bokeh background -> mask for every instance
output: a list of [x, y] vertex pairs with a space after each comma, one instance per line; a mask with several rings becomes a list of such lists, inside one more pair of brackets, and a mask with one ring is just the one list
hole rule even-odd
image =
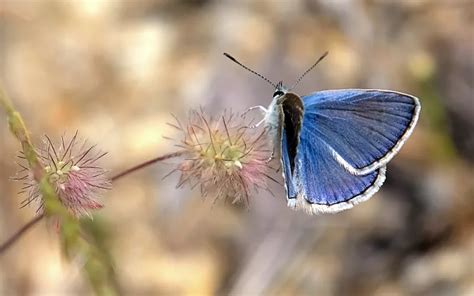
[[[45, 132], [53, 138], [76, 131], [110, 153], [102, 164], [115, 172], [175, 149], [163, 136], [179, 137], [165, 122], [173, 121], [170, 112], [185, 120], [189, 109], [203, 106], [208, 114], [219, 114], [225, 109], [243, 110], [252, 105], [270, 103], [273, 88], [227, 60], [221, 52], [230, 52], [246, 64], [275, 81], [283, 80], [290, 84], [327, 49], [330, 55], [301, 82], [296, 91], [301, 94], [323, 89], [359, 87], [393, 89], [419, 96], [422, 106], [420, 121], [412, 136], [399, 154], [389, 165], [386, 184], [375, 197], [351, 210], [334, 215], [309, 216], [286, 208], [283, 187], [273, 186], [275, 197], [265, 192], [252, 196], [249, 208], [228, 203], [203, 203], [198, 190], [175, 189], [177, 176], [161, 180], [173, 167], [172, 161], [145, 169], [119, 181], [104, 197], [106, 207], [95, 216], [92, 224], [101, 234], [101, 244], [112, 255], [117, 281], [125, 295], [449, 295], [474, 295], [474, 0], [368, 0], [222, 1], [200, 0], [176, 1], [115, 0], [53, 1], [0, 0], [0, 80], [24, 117], [37, 144]], [[70, 263], [62, 256], [55, 228], [43, 221], [0, 257], [0, 295], [87, 295], [93, 292], [80, 272], [81, 258]], [[35, 208], [18, 209], [21, 199], [16, 193], [22, 185], [8, 180], [18, 170], [14, 162], [19, 146], [10, 134], [5, 120], [0, 120], [0, 241], [4, 240], [33, 216]]]

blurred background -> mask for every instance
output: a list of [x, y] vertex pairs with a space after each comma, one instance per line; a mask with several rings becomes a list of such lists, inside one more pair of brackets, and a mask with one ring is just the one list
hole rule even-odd
[[[124, 294], [133, 295], [474, 295], [474, 0], [371, 0], [223, 1], [201, 0], [174, 1], [116, 0], [52, 1], [0, 0], [0, 81], [23, 115], [37, 144], [45, 133], [57, 139], [65, 132], [72, 134], [75, 130], [110, 153], [101, 163], [115, 172], [175, 149], [163, 136], [181, 137], [165, 123], [173, 121], [170, 112], [185, 120], [189, 109], [203, 106], [208, 114], [219, 114], [225, 109], [243, 110], [253, 105], [269, 105], [273, 88], [229, 61], [222, 54], [225, 50], [273, 81], [283, 80], [290, 84], [325, 51], [329, 51], [328, 57], [300, 82], [295, 92], [303, 95], [317, 90], [354, 87], [391, 89], [412, 94], [420, 98], [422, 106], [420, 121], [412, 136], [388, 167], [386, 184], [375, 197], [351, 210], [334, 215], [309, 216], [286, 207], [283, 187], [272, 186], [275, 196], [262, 192], [252, 197], [249, 208], [228, 203], [203, 203], [198, 190], [175, 189], [178, 175], [161, 180], [173, 167], [173, 161], [145, 169], [119, 181], [104, 197], [105, 207], [94, 218], [92, 225], [100, 234], [100, 244], [111, 253], [117, 280]], [[57, 234], [44, 220], [0, 257], [0, 295], [87, 295], [93, 293], [80, 272], [80, 259], [69, 263], [61, 254]], [[19, 209], [21, 184], [8, 180], [17, 170], [14, 160], [19, 146], [10, 134], [5, 120], [0, 120], [0, 242], [33, 217], [35, 208]]]

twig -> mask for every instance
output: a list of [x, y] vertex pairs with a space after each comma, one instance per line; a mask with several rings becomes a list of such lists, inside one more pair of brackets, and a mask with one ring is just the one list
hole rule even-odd
[[185, 152], [183, 151], [179, 151], [177, 152], [171, 153], [160, 156], [145, 162], [137, 165], [115, 175], [110, 179], [113, 181], [115, 181], [129, 174], [148, 166], [157, 162], [176, 157], [180, 156]]
[[31, 228], [44, 218], [44, 214], [42, 214], [37, 216], [30, 221], [20, 229], [14, 234], [6, 241], [2, 244], [0, 246], [0, 254], [2, 254], [11, 246], [25, 233]]

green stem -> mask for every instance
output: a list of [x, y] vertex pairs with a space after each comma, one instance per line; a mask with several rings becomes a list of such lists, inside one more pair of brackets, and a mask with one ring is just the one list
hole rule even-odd
[[[115, 295], [119, 293], [113, 283], [113, 276], [109, 271], [113, 269], [104, 258], [105, 256], [99, 249], [86, 241], [81, 234], [81, 227], [78, 220], [70, 214], [60, 201], [53, 186], [49, 183], [47, 175], [38, 157], [30, 139], [29, 133], [19, 112], [16, 111], [12, 102], [0, 86], [0, 106], [5, 112], [10, 130], [20, 143], [28, 165], [33, 174], [35, 180], [38, 184], [44, 204], [44, 213], [45, 217], [52, 216], [59, 218], [61, 227], [60, 235], [64, 252], [69, 257], [79, 253], [82, 258], [85, 258], [84, 272], [97, 294]], [[24, 233], [42, 218], [38, 218], [33, 220], [21, 229], [18, 235], [14, 235], [12, 242], [6, 244], [6, 249]]]

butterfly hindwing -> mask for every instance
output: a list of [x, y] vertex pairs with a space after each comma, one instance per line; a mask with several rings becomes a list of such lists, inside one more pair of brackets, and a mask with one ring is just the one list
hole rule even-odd
[[283, 177], [285, 182], [285, 186], [288, 200], [295, 199], [297, 194], [296, 181], [294, 177], [294, 173], [291, 167], [290, 154], [288, 150], [288, 139], [285, 130], [282, 130], [281, 139], [281, 164]]
[[322, 140], [318, 136], [314, 131], [314, 123], [306, 121], [302, 128], [296, 161], [296, 186], [297, 196], [296, 207], [305, 209], [308, 213], [329, 212], [336, 212], [350, 208], [354, 205], [368, 199], [379, 190], [385, 179], [385, 167], [380, 168], [372, 172], [365, 175], [356, 175], [352, 174], [339, 164], [332, 154], [329, 146]]
[[313, 133], [330, 147], [330, 151], [338, 161], [342, 165], [353, 174], [364, 175], [386, 165], [399, 150], [412, 131], [417, 121], [420, 109], [419, 101], [415, 97], [393, 91], [348, 89], [350, 90], [333, 90], [317, 92], [304, 97], [305, 114], [304, 118], [305, 124], [312, 125]]

